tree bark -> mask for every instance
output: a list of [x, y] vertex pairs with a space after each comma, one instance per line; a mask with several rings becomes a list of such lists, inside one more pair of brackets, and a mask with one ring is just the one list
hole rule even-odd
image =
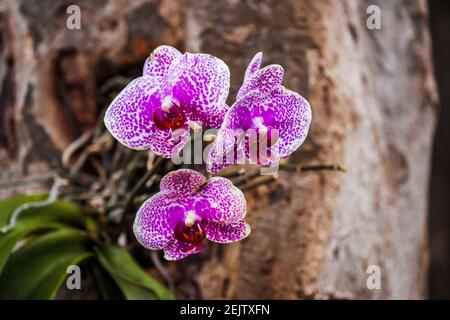
[[[66, 2], [4, 0], [0, 5], [0, 136], [2, 181], [60, 167], [60, 152], [80, 134], [92, 126], [104, 102], [99, 97], [99, 86], [114, 75], [137, 76], [148, 53], [159, 44], [175, 45], [182, 50], [207, 52], [220, 57], [230, 66], [232, 77], [231, 103], [242, 81], [246, 64], [257, 51], [264, 51], [264, 64], [277, 63], [285, 67], [285, 85], [306, 97], [312, 105], [313, 121], [306, 143], [288, 160], [293, 163], [338, 163], [349, 169], [346, 174], [334, 172], [291, 174], [281, 172], [276, 182], [247, 193], [249, 222], [253, 228], [250, 237], [240, 243], [223, 246], [211, 245], [203, 255], [166, 265], [176, 281], [178, 296], [184, 298], [290, 299], [309, 298], [423, 298], [426, 290], [427, 256], [427, 190], [431, 142], [435, 121], [436, 90], [433, 76], [426, 4], [425, 0], [395, 1], [268, 0], [264, 1], [199, 1], [142, 0], [129, 3], [110, 1], [77, 1], [81, 8], [82, 30], [68, 30], [65, 26]], [[366, 9], [371, 3], [381, 6], [382, 29], [368, 30]], [[368, 265], [378, 265], [381, 271], [381, 290], [369, 290], [366, 284]], [[11, 189], [1, 191], [0, 197], [23, 191]]]

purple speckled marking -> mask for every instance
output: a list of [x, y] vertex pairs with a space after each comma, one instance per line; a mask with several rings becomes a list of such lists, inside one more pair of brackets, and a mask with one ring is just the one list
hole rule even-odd
[[[189, 121], [201, 122], [204, 127], [219, 128], [229, 107], [225, 103], [228, 94], [230, 83], [230, 76], [228, 67], [223, 61], [210, 55], [200, 54], [181, 53], [175, 48], [168, 46], [160, 46], [154, 50], [144, 64], [143, 76], [134, 80], [116, 97], [107, 110], [104, 120], [107, 128], [116, 139], [124, 145], [133, 149], [150, 149], [155, 153], [164, 157], [170, 158], [180, 151], [189, 139]], [[165, 109], [172, 104], [176, 105], [180, 111], [181, 127], [162, 126], [155, 126], [153, 112], [157, 108]], [[160, 116], [162, 111], [158, 110]]]
[[225, 102], [228, 95], [230, 84], [230, 74], [228, 66], [221, 60], [208, 54], [195, 54], [185, 53], [180, 61], [180, 66], [172, 66], [169, 72], [173, 89], [173, 98], [185, 107], [186, 114], [191, 120], [202, 122], [204, 126], [214, 128], [219, 128], [228, 109], [228, 107]]
[[165, 259], [170, 261], [179, 260], [193, 254], [200, 253], [205, 246], [203, 243], [200, 243], [193, 247], [194, 248], [189, 248], [187, 244], [178, 240], [174, 239], [164, 248], [164, 257]]
[[245, 72], [244, 81], [245, 81], [253, 74], [260, 69], [260, 68], [262, 61], [263, 56], [262, 52], [258, 52], [252, 59], [247, 68]]
[[175, 232], [177, 226], [197, 226], [207, 239], [217, 242], [224, 243], [237, 241], [242, 239], [250, 234], [250, 228], [243, 220], [246, 214], [246, 203], [243, 193], [228, 180], [224, 178], [217, 177], [207, 180], [201, 173], [188, 169], [182, 169], [168, 173], [161, 181], [161, 191], [146, 201], [137, 212], [133, 228], [137, 240], [146, 248], [155, 250], [164, 248], [166, 260], [176, 260], [201, 251], [204, 242], [192, 242], [176, 237]]
[[[303, 143], [307, 135], [312, 118], [310, 105], [307, 100], [295, 92], [287, 89], [281, 85], [284, 72], [282, 67], [277, 65], [269, 65], [249, 75], [238, 93], [237, 100], [227, 113], [213, 146], [208, 154], [207, 165], [207, 172], [214, 173], [231, 165], [236, 158], [225, 156], [237, 150], [244, 150], [246, 158], [250, 159], [259, 164], [272, 164], [282, 158], [287, 157]], [[277, 137], [276, 142], [264, 149], [270, 151], [271, 157], [257, 158], [251, 156], [248, 139], [241, 139], [242, 135], [254, 132], [263, 132], [262, 130], [273, 130]]]
[[151, 77], [158, 77], [162, 79], [166, 77], [168, 73], [170, 67], [174, 62], [177, 63], [177, 59], [180, 59], [182, 55], [177, 49], [170, 46], [163, 45], [156, 48], [150, 55], [145, 62], [143, 70], [143, 75]]
[[242, 191], [235, 186], [231, 181], [222, 177], [213, 177], [208, 182], [199, 192], [198, 195], [203, 198], [208, 200], [213, 210], [209, 211], [201, 216], [206, 220], [210, 220], [218, 222], [233, 223], [242, 220], [246, 214], [246, 201]]
[[216, 173], [222, 169], [227, 167], [237, 162], [239, 153], [237, 151], [237, 140], [239, 135], [237, 130], [232, 130], [226, 128], [219, 130], [218, 135], [207, 157], [206, 164], [206, 168], [208, 172]]
[[162, 249], [174, 238], [173, 231], [178, 221], [184, 218], [185, 212], [183, 204], [174, 203], [174, 196], [170, 194], [161, 192], [148, 199], [140, 208], [137, 213], [133, 227], [133, 230], [138, 241], [145, 247], [149, 249]]
[[262, 95], [263, 95], [269, 92], [274, 88], [281, 85], [284, 75], [284, 70], [282, 66], [278, 65], [269, 65], [259, 70], [253, 74], [247, 79], [245, 81], [238, 92], [237, 97], [237, 101], [238, 101], [251, 91], [256, 90]]
[[190, 135], [188, 121], [186, 121], [184, 127], [184, 128], [173, 130], [172, 129], [166, 130], [161, 130], [155, 127], [152, 131], [153, 143], [151, 147], [152, 150], [155, 154], [160, 155], [166, 158], [171, 158], [181, 150], [189, 139]]
[[206, 183], [207, 179], [199, 172], [187, 169], [180, 169], [169, 173], [161, 179], [160, 186], [160, 190], [166, 192], [172, 193], [178, 195], [190, 195], [196, 192], [200, 186]]
[[217, 222], [207, 221], [204, 226], [207, 239], [214, 242], [221, 243], [225, 243], [234, 242], [242, 239], [246, 237], [250, 234], [251, 230], [249, 225], [244, 221], [242, 220], [237, 222], [228, 224]]
[[139, 77], [128, 84], [122, 91], [113, 101], [107, 110], [105, 116], [104, 121], [107, 128], [112, 135], [123, 144], [128, 147], [134, 149], [147, 149], [151, 147], [153, 140], [152, 130], [154, 126], [151, 119], [154, 108], [161, 104], [161, 94], [158, 85], [151, 78], [145, 77]]

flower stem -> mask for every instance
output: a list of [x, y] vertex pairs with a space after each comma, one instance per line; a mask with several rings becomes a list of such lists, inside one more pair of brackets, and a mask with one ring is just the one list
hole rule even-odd
[[256, 170], [256, 171], [248, 175], [239, 176], [235, 179], [232, 179], [233, 184], [238, 185], [244, 183], [246, 183], [251, 182], [251, 181], [261, 175], [259, 170]]
[[216, 175], [222, 177], [227, 178], [231, 178], [243, 176], [245, 173], [245, 169], [240, 167], [235, 168], [229, 169], [221, 173], [219, 173]]
[[239, 187], [242, 191], [246, 191], [252, 189], [253, 189], [261, 185], [269, 183], [274, 181], [277, 179], [278, 175], [267, 175], [269, 176], [265, 176], [253, 181], [243, 185]]
[[[263, 176], [259, 178], [259, 170], [251, 175], [239, 177], [232, 182], [236, 185], [243, 191], [249, 190], [257, 187], [261, 185], [273, 182], [277, 179], [278, 175], [274, 174], [274, 175]], [[337, 164], [316, 164], [312, 165], [280, 164], [280, 169], [288, 171], [297, 173], [309, 171], [332, 171], [347, 172], [347, 170], [341, 166]]]
[[337, 164], [324, 164], [306, 165], [284, 164], [280, 164], [280, 169], [284, 170], [298, 173], [306, 171], [332, 171], [347, 172], [347, 170], [339, 165]]

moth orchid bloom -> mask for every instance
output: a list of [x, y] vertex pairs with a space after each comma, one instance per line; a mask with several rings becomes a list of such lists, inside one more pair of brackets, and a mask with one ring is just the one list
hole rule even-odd
[[246, 203], [243, 193], [228, 180], [221, 177], [214, 177], [208, 180], [201, 174], [193, 170], [181, 169], [169, 173], [161, 179], [160, 187], [161, 191], [146, 201], [139, 209], [136, 216], [133, 229], [137, 240], [145, 247], [152, 250], [164, 249], [166, 260], [177, 260], [201, 251], [204, 246], [204, 239], [219, 243], [228, 243], [238, 241], [248, 236], [250, 232], [250, 226], [243, 220], [246, 214]]
[[222, 122], [228, 107], [225, 102], [229, 91], [230, 81], [230, 75], [228, 67], [222, 60], [207, 54], [180, 53], [177, 49], [169, 46], [160, 46], [153, 51], [145, 63], [142, 76], [137, 78], [127, 85], [113, 101], [106, 111], [104, 121], [107, 128], [118, 141], [129, 148], [141, 150], [150, 148], [154, 153], [170, 159], [181, 150], [190, 137], [190, 123], [195, 122], [209, 128], [219, 128]]
[[295, 151], [305, 140], [311, 121], [311, 110], [308, 101], [297, 93], [287, 89], [281, 84], [284, 76], [284, 71], [281, 65], [270, 65], [260, 69], [262, 58], [262, 53], [258, 53], [254, 57], [246, 70], [243, 84], [238, 92], [236, 101], [228, 111], [214, 143], [208, 155], [207, 166], [207, 172], [214, 173], [239, 161], [243, 158], [257, 164], [270, 165], [278, 162], [280, 158], [285, 158]]

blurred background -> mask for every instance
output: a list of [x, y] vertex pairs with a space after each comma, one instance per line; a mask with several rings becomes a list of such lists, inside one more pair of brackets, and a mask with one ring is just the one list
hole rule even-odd
[[[0, 201], [18, 195], [48, 192], [55, 174], [72, 176], [63, 198], [73, 202], [106, 226], [106, 238], [129, 251], [146, 272], [173, 291], [178, 299], [450, 299], [450, 111], [450, 4], [443, 0], [338, 0], [242, 0], [207, 1], [203, 0], [98, 0], [92, 1], [0, 0]], [[141, 74], [144, 61], [152, 50], [162, 44], [172, 45], [183, 51], [210, 53], [222, 59], [230, 66], [232, 86], [228, 102], [231, 106], [242, 81], [246, 65], [257, 51], [264, 52], [263, 65], [278, 63], [285, 68], [284, 85], [306, 97], [312, 105], [313, 121], [306, 143], [287, 161], [293, 164], [337, 163], [347, 168], [349, 172], [281, 172], [276, 181], [247, 189], [248, 221], [252, 227], [252, 235], [240, 243], [223, 246], [211, 245], [199, 255], [174, 263], [165, 262], [136, 245], [130, 226], [139, 202], [128, 204], [117, 223], [117, 201], [111, 208], [111, 185], [120, 185], [124, 194], [129, 193], [153, 158], [146, 152], [130, 152], [118, 146], [104, 130], [101, 119], [105, 108], [127, 83]], [[95, 299], [94, 278], [85, 276], [82, 290], [73, 291], [60, 289], [56, 299]], [[164, 173], [174, 169], [174, 164], [163, 163], [152, 182], [141, 189], [141, 196], [157, 190], [157, 182]], [[367, 287], [368, 267], [374, 265], [381, 270], [381, 289]], [[136, 169], [121, 181], [116, 173], [135, 164]], [[80, 26], [73, 28], [73, 15], [79, 10]], [[380, 19], [380, 28], [375, 27], [368, 19]]]

